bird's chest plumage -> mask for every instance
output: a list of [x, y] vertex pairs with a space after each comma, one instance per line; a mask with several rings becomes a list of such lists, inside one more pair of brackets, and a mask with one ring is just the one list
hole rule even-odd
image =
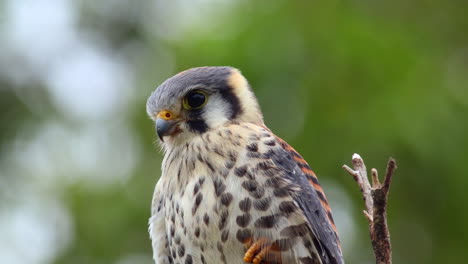
[[165, 219], [169, 250], [175, 263], [225, 263], [232, 264], [243, 263], [242, 256], [245, 250], [243, 243], [236, 236], [239, 227], [235, 218], [243, 213], [239, 206], [248, 194], [242, 190], [240, 178], [235, 173], [235, 165], [239, 162], [246, 164], [242, 159], [243, 154], [239, 150], [235, 151], [235, 144], [231, 143], [222, 145], [211, 142], [211, 145], [195, 144], [173, 153], [169, 153], [165, 162], [168, 164], [164, 177], [170, 177], [165, 194]]
[[[302, 216], [297, 213], [295, 205], [281, 186], [285, 183], [276, 169], [270, 158], [270, 151], [274, 148], [273, 139], [266, 131], [254, 131], [247, 129], [240, 134], [248, 136], [239, 137], [235, 130], [227, 130], [203, 137], [203, 141], [193, 143], [168, 153], [163, 164], [163, 175], [161, 179], [164, 203], [165, 229], [167, 235], [169, 252], [174, 263], [212, 263], [241, 264], [247, 246], [251, 241], [271, 237], [275, 233], [278, 238], [282, 229], [286, 235], [290, 221], [303, 222]], [[286, 246], [302, 243], [298, 236], [281, 238], [278, 243], [288, 242]], [[283, 254], [283, 259], [288, 256]]]
[[[213, 183], [213, 178], [200, 176], [188, 182], [185, 191], [175, 192], [172, 197], [167, 201], [166, 214], [166, 231], [168, 235], [169, 247], [175, 263], [190, 263], [190, 261], [186, 262], [187, 258], [192, 259], [192, 263], [242, 263], [242, 259], [237, 256], [241, 256], [244, 249], [242, 244], [235, 240], [235, 234], [231, 227], [231, 216], [236, 214], [235, 209], [231, 205], [238, 200], [232, 192], [226, 190], [226, 182], [216, 177]], [[228, 261], [228, 255], [234, 253], [237, 257]]]

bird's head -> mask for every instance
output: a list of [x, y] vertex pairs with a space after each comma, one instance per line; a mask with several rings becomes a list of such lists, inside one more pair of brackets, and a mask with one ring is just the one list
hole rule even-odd
[[263, 118], [256, 99], [247, 81], [237, 69], [230, 67], [200, 67], [190, 69], [180, 73], [166, 80], [152, 93], [147, 102], [147, 113], [155, 122], [157, 133], [161, 141], [172, 145], [185, 142], [208, 131], [232, 122], [247, 122], [259, 124], [263, 124]]

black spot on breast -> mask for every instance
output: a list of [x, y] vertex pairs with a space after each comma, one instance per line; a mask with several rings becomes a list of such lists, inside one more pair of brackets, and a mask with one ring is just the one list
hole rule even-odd
[[247, 190], [247, 191], [252, 192], [256, 190], [258, 186], [258, 183], [254, 180], [247, 180], [249, 181], [245, 181], [242, 183], [242, 187]]
[[182, 244], [178, 247], [177, 252], [179, 257], [183, 257], [185, 254], [185, 246]]
[[204, 181], [205, 181], [205, 177], [201, 177], [200, 176], [199, 181], [200, 186], [203, 185]]
[[239, 206], [240, 210], [245, 211], [243, 212], [248, 212], [250, 210], [251, 206], [252, 203], [250, 198], [247, 197], [245, 198], [239, 202]]
[[283, 214], [288, 215], [292, 213], [296, 212], [297, 208], [297, 206], [293, 203], [295, 202], [289, 201], [284, 201], [280, 203], [279, 208], [279, 209]]
[[231, 151], [229, 153], [229, 157], [230, 161], [234, 162], [234, 164], [237, 160], [237, 154], [235, 152]]
[[223, 210], [220, 215], [220, 219], [219, 221], [218, 228], [221, 230], [225, 228], [229, 214], [227, 210]]
[[242, 183], [242, 187], [247, 190], [252, 197], [257, 199], [261, 198], [264, 194], [265, 192], [264, 188], [258, 185], [258, 183], [254, 180], [247, 180], [249, 181], [245, 181]]
[[225, 162], [225, 167], [230, 170], [231, 169], [234, 167], [235, 163], [236, 162], [233, 162], [229, 160]]
[[284, 228], [280, 231], [280, 235], [283, 236], [292, 238], [295, 237], [301, 237], [306, 235], [309, 229], [308, 228], [307, 223], [303, 223], [303, 224], [289, 226]]
[[283, 187], [283, 179], [282, 179], [279, 177], [271, 177], [273, 178], [268, 178], [265, 182], [265, 186], [268, 187], [275, 188], [279, 188]]
[[278, 188], [280, 189], [275, 189], [273, 192], [276, 197], [285, 197], [289, 195], [289, 191], [285, 188]]
[[255, 227], [260, 228], [271, 228], [278, 222], [279, 218], [279, 216], [277, 215], [270, 215], [268, 216], [263, 216], [259, 218], [255, 221]]
[[265, 189], [264, 188], [259, 186], [255, 191], [249, 192], [249, 193], [253, 198], [258, 199], [262, 198], [265, 192]]
[[200, 186], [199, 182], [198, 184], [197, 182], [194, 186], [193, 195], [196, 195], [198, 193]]
[[236, 237], [241, 243], [245, 243], [249, 241], [252, 237], [252, 233], [250, 229], [239, 229], [237, 232]]
[[249, 140], [253, 141], [257, 141], [261, 139], [260, 138], [257, 134], [253, 133], [252, 132], [249, 136]]
[[247, 178], [251, 180], [254, 180], [255, 178], [255, 177], [252, 171], [251, 170], [247, 170], [246, 177]]
[[[201, 153], [198, 153], [197, 156], [198, 161], [201, 161], [199, 162], [204, 163], [204, 160], [202, 156], [201, 157]], [[200, 152], [199, 150], [198, 152]]]
[[205, 160], [204, 162], [210, 170], [212, 172], [216, 171], [215, 170], [213, 166], [209, 161]]
[[192, 264], [193, 262], [192, 257], [189, 253], [186, 257], [185, 262], [185, 264]]
[[308, 249], [312, 249], [312, 244], [310, 240], [308, 239], [304, 239], [303, 241], [303, 245]]
[[255, 152], [251, 151], [247, 153], [247, 157], [252, 158], [258, 159], [262, 157], [262, 154], [258, 152]]
[[203, 197], [202, 193], [198, 193], [195, 199], [195, 202], [192, 209], [192, 214], [193, 216], [196, 212], [203, 198]]
[[221, 235], [221, 240], [222, 242], [226, 242], [229, 236], [229, 230], [224, 230]]
[[200, 234], [200, 228], [198, 227], [196, 227], [194, 231], [194, 235], [198, 238]]
[[255, 143], [253, 143], [247, 146], [247, 150], [253, 152], [257, 152], [258, 150], [258, 145]]
[[218, 197], [225, 191], [226, 187], [226, 185], [218, 178], [216, 179], [215, 179], [213, 183], [214, 183], [215, 193]]
[[273, 169], [274, 168], [274, 164], [270, 163], [272, 162], [266, 161], [261, 161], [263, 162], [259, 162], [256, 167], [258, 168], [256, 169], [262, 170], [264, 171]]
[[224, 169], [221, 169], [221, 173], [220, 173], [223, 178], [226, 179], [229, 174], [230, 170], [226, 168], [222, 168]]
[[210, 219], [207, 213], [205, 213], [203, 219], [204, 222], [206, 226], [208, 226], [210, 221]]
[[245, 227], [250, 223], [251, 217], [249, 213], [245, 213], [241, 215], [236, 217], [236, 223], [241, 227]]
[[214, 147], [214, 152], [221, 157], [224, 158], [224, 156], [225, 156], [223, 151], [220, 149], [216, 147], [215, 149]]
[[234, 170], [235, 175], [241, 177], [242, 177], [246, 174], [247, 170], [247, 166], [246, 165], [242, 165], [244, 166], [238, 167]]
[[265, 141], [264, 144], [268, 146], [275, 146], [276, 144], [275, 140], [267, 140], [269, 141]]
[[181, 238], [178, 234], [177, 236], [175, 236], [174, 240], [175, 244], [178, 244], [176, 245], [180, 244], [181, 240]]
[[223, 193], [220, 198], [221, 202], [224, 206], [228, 207], [232, 201], [233, 197], [234, 196], [230, 193]]
[[158, 204], [157, 211], [157, 212], [161, 212], [160, 211], [162, 207], [162, 200], [160, 200]]
[[253, 201], [253, 205], [255, 209], [262, 211], [267, 211], [271, 204], [271, 199], [270, 197], [266, 197], [261, 199], [255, 200]]

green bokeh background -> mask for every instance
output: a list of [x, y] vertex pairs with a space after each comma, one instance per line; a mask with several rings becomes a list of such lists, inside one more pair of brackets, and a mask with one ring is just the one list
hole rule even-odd
[[[369, 167], [376, 167], [383, 174], [388, 156], [396, 157], [399, 167], [392, 186], [388, 215], [393, 245], [394, 263], [461, 263], [465, 261], [468, 247], [468, 180], [466, 176], [468, 136], [468, 4], [464, 1], [246, 1], [200, 1], [76, 1], [54, 0], [45, 6], [53, 16], [55, 5], [67, 4], [74, 16], [73, 27], [82, 35], [70, 41], [78, 42], [84, 38], [105, 57], [117, 57], [129, 74], [124, 76], [126, 94], [116, 108], [95, 117], [91, 114], [78, 117], [65, 111], [57, 91], [37, 71], [46, 71], [57, 58], [34, 50], [45, 40], [66, 38], [49, 32], [46, 25], [29, 24], [40, 32], [28, 45], [28, 55], [16, 50], [0, 50], [0, 125], [0, 221], [9, 231], [10, 237], [0, 234], [0, 253], [9, 256], [2, 263], [46, 263], [62, 264], [85, 263], [151, 263], [151, 249], [147, 228], [153, 189], [160, 174], [161, 153], [156, 145], [154, 128], [145, 111], [146, 99], [155, 87], [173, 74], [191, 67], [210, 65], [229, 65], [240, 69], [253, 87], [263, 110], [266, 124], [301, 153], [319, 176], [329, 197], [343, 241], [345, 257], [348, 263], [374, 263], [359, 191], [354, 181], [341, 168], [342, 164], [349, 164], [353, 153], [360, 153]], [[88, 152], [77, 137], [103, 127], [109, 127], [99, 134], [85, 137], [94, 145], [110, 141], [112, 157]], [[11, 0], [0, 3], [0, 29], [2, 44], [9, 41], [9, 24], [4, 22], [13, 16]], [[87, 96], [76, 98], [75, 103], [85, 105], [90, 93], [98, 106], [110, 99], [97, 90], [86, 90]], [[57, 142], [54, 132], [45, 139], [37, 135], [51, 125], [67, 131]], [[119, 179], [113, 179], [111, 167], [119, 165], [124, 159], [132, 164]], [[44, 257], [31, 257], [24, 248], [37, 248], [36, 245], [48, 245], [37, 253], [52, 252]], [[91, 159], [89, 167], [83, 169], [72, 160], [76, 151], [80, 159]], [[101, 74], [99, 68], [80, 83], [91, 82]], [[27, 56], [39, 56], [46, 62], [38, 65], [31, 63]], [[43, 209], [60, 212], [35, 219], [36, 210], [40, 216]], [[122, 134], [130, 141], [131, 151], [119, 139]], [[65, 56], [62, 63], [66, 73], [68, 63]], [[110, 86], [110, 93], [122, 93]], [[75, 72], [70, 68], [69, 76], [72, 80]]]

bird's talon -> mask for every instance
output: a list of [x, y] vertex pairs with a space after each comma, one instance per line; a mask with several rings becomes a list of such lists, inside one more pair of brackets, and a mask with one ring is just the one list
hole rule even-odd
[[266, 247], [262, 249], [255, 257], [252, 262], [254, 264], [258, 264], [262, 263], [262, 262], [265, 258], [266, 255], [269, 250], [269, 247]]
[[248, 245], [248, 248], [244, 256], [244, 260], [246, 263], [259, 264], [263, 261], [269, 249], [268, 242], [266, 239], [260, 239], [250, 245]]

